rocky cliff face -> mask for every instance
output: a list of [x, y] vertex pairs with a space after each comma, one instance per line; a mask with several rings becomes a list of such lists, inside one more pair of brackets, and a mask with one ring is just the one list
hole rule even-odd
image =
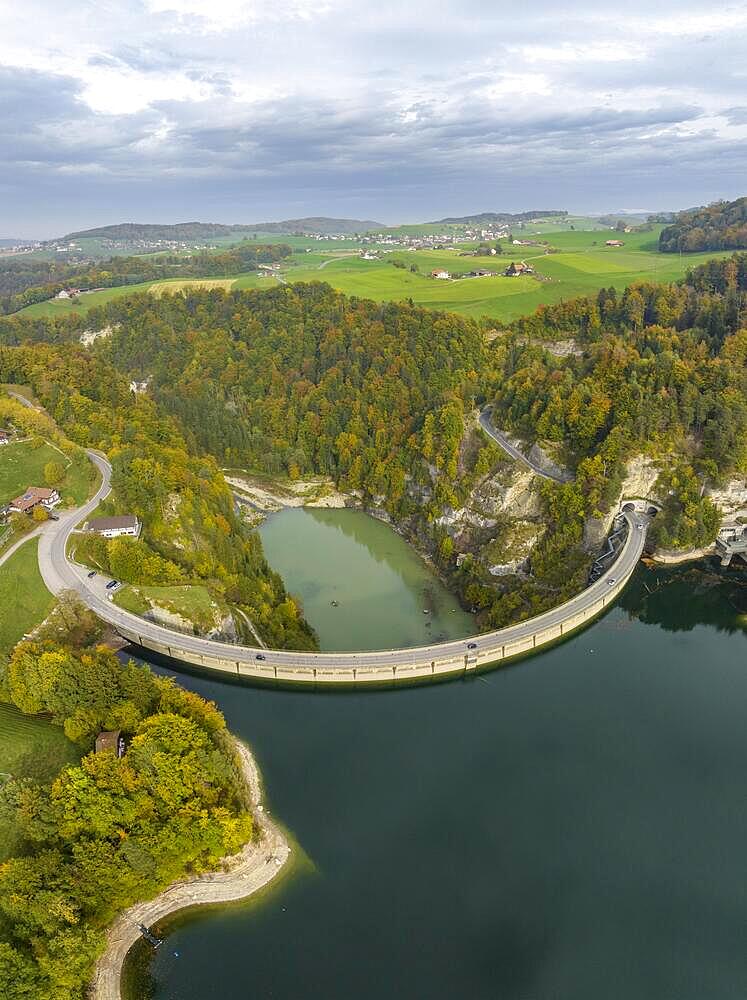
[[603, 518], [587, 518], [584, 527], [584, 547], [590, 552], [601, 546], [608, 534], [621, 502], [625, 499], [648, 499], [656, 502], [658, 498], [655, 487], [662, 467], [647, 455], [637, 455], [629, 460], [626, 467], [626, 472], [617, 501]]
[[736, 477], [727, 483], [724, 487], [706, 490], [710, 498], [723, 513], [725, 521], [732, 523], [743, 518], [747, 520], [747, 477]]
[[545, 530], [535, 474], [517, 463], [506, 461], [481, 480], [469, 495], [463, 507], [456, 510], [448, 508], [437, 522], [445, 528], [454, 542], [458, 557], [470, 553], [484, 566], [490, 574], [497, 577], [525, 572], [531, 551]]

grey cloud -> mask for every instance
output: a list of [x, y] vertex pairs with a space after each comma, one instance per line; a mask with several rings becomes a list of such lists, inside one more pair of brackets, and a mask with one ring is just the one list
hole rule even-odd
[[[4, 193], [4, 224], [14, 230], [36, 210], [40, 228], [67, 210], [65, 228], [144, 215], [142, 209], [231, 220], [320, 212], [410, 220], [483, 208], [521, 209], [552, 203], [560, 207], [604, 210], [626, 202], [672, 208], [741, 193], [746, 143], [698, 123], [719, 114], [733, 126], [747, 125], [743, 70], [744, 32], [728, 30], [695, 36], [645, 34], [632, 58], [610, 58], [609, 44], [630, 42], [615, 20], [650, 16], [650, 5], [632, 0], [621, 14], [609, 4], [582, 0], [563, 10], [543, 0], [522, 11], [504, 1], [475, 0], [468, 9], [452, 0], [435, 5], [420, 0], [363, 7], [352, 0], [332, 0], [332, 15], [280, 24], [276, 17], [221, 33], [205, 34], [203, 22], [154, 16], [121, 0], [111, 0], [87, 47], [79, 78], [68, 62], [65, 74], [0, 67], [0, 188]], [[208, 97], [196, 102], [153, 99], [149, 107], [124, 114], [95, 113], [83, 99], [85, 68], [144, 79], [172, 74], [201, 85]], [[655, 16], [685, 17], [705, 10], [690, 1], [662, 0]], [[235, 95], [254, 85], [279, 95], [244, 102]], [[583, 51], [584, 59], [566, 58], [565, 43]], [[541, 59], [522, 48], [542, 45]], [[507, 93], [504, 100], [488, 96], [494, 87]]]

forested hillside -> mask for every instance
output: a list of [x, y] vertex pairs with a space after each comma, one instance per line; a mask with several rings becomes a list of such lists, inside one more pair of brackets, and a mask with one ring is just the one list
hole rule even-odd
[[706, 207], [689, 210], [678, 214], [672, 225], [668, 226], [660, 233], [659, 248], [662, 252], [696, 252], [708, 250], [735, 250], [747, 248], [747, 196], [731, 202], [720, 201]]
[[160, 404], [177, 417], [199, 446], [230, 466], [250, 467], [295, 478], [306, 473], [325, 473], [347, 488], [383, 496], [393, 510], [405, 501], [407, 480], [430, 484], [428, 463], [445, 473], [436, 488], [445, 503], [457, 477], [457, 461], [465, 410], [472, 407], [486, 373], [487, 358], [481, 325], [475, 321], [400, 305], [378, 305], [366, 300], [348, 299], [321, 283], [254, 293], [189, 294], [153, 300], [147, 296], [107, 307], [98, 321], [115, 325], [115, 333], [97, 349], [121, 371], [152, 379], [148, 387]]
[[[683, 283], [671, 285], [639, 284], [618, 296], [614, 289], [602, 289], [595, 299], [582, 299], [542, 310], [515, 324], [513, 335], [505, 345], [503, 376], [495, 402], [500, 421], [530, 440], [540, 438], [562, 443], [577, 466], [576, 492], [585, 511], [605, 510], [618, 493], [626, 459], [640, 451], [669, 457], [669, 515], [655, 525], [662, 543], [686, 546], [712, 540], [718, 519], [709, 502], [701, 500], [702, 486], [719, 482], [730, 472], [747, 470], [747, 329], [744, 324], [744, 299], [747, 288], [747, 254], [729, 260], [712, 262], [693, 271]], [[571, 337], [583, 350], [559, 358], [547, 349], [548, 342]]]
[[38, 345], [32, 347], [0, 348], [0, 382], [28, 383], [56, 421], [77, 444], [106, 451], [112, 463], [116, 513], [136, 513], [144, 525], [143, 539], [109, 542], [120, 558], [117, 568], [127, 581], [150, 584], [201, 583], [223, 601], [246, 610], [268, 644], [297, 648], [315, 648], [315, 638], [296, 603], [286, 594], [280, 577], [266, 566], [258, 536], [243, 525], [234, 513], [233, 498], [214, 459], [188, 445], [174, 420], [162, 412], [152, 400], [131, 393], [127, 380], [104, 360], [92, 358], [82, 347]]
[[257, 269], [259, 264], [278, 261], [291, 254], [291, 248], [283, 244], [262, 244], [246, 241], [221, 253], [195, 252], [190, 257], [164, 254], [141, 256], [116, 257], [94, 264], [89, 261], [70, 263], [40, 260], [29, 256], [9, 257], [0, 260], [0, 313], [7, 314], [15, 312], [28, 305], [52, 298], [58, 291], [73, 284], [83, 289], [113, 287], [175, 277], [202, 277], [237, 274]]
[[[117, 914], [136, 901], [150, 898], [176, 879], [217, 867], [220, 858], [234, 853], [251, 838], [252, 821], [235, 748], [222, 715], [213, 704], [132, 662], [124, 665], [88, 631], [87, 614], [71, 606], [55, 621], [54, 638], [18, 644], [8, 666], [0, 665], [0, 701], [10, 702], [28, 716], [42, 713], [77, 745], [80, 763], [63, 768], [52, 782], [3, 775], [0, 784], [0, 825], [14, 830], [15, 853], [0, 862], [0, 995], [5, 1000], [83, 1000], [95, 960], [104, 948], [107, 926]], [[95, 736], [102, 730], [120, 731], [126, 748], [121, 758], [111, 749], [93, 753]]]
[[[699, 267], [682, 284], [638, 284], [621, 293], [603, 288], [597, 296], [543, 308], [487, 342], [485, 323], [401, 304], [381, 305], [345, 296], [320, 283], [253, 292], [197, 291], [157, 299], [144, 295], [120, 300], [88, 315], [87, 325], [114, 331], [83, 353], [78, 347], [63, 356], [46, 348], [18, 352], [32, 366], [34, 357], [47, 357], [35, 377], [66, 427], [76, 427], [76, 439], [125, 449], [124, 426], [105, 432], [108, 386], [93, 418], [75, 419], [76, 386], [89, 400], [104, 390], [98, 384], [112, 369], [128, 378], [148, 379], [150, 403], [115, 401], [115, 413], [158, 414], [188, 455], [210, 454], [221, 464], [295, 478], [311, 473], [330, 475], [344, 489], [357, 492], [364, 504], [384, 507], [399, 526], [435, 559], [469, 604], [482, 608], [484, 625], [498, 626], [550, 606], [584, 586], [591, 556], [583, 541], [586, 522], [604, 515], [618, 495], [628, 459], [641, 452], [654, 456], [667, 471], [659, 492], [668, 498], [655, 530], [661, 545], [688, 548], [714, 539], [719, 514], [702, 492], [747, 465], [747, 336], [742, 319], [747, 279], [747, 254]], [[495, 580], [478, 557], [457, 561], [458, 549], [440, 521], [443, 515], [460, 507], [497, 461], [495, 447], [466, 426], [470, 413], [492, 401], [497, 423], [527, 439], [556, 443], [575, 476], [573, 482], [540, 486], [547, 529], [532, 549], [528, 575]], [[71, 319], [33, 323], [10, 319], [0, 325], [0, 335], [13, 344], [26, 337], [61, 341], [78, 339], [81, 321]], [[163, 511], [163, 497], [137, 499], [141, 484], [134, 475], [120, 489], [131, 505]], [[180, 565], [187, 558], [168, 548], [160, 515], [149, 536], [161, 555]], [[160, 430], [150, 436], [149, 459], [156, 463], [163, 447]], [[555, 351], [557, 340], [572, 349]]]

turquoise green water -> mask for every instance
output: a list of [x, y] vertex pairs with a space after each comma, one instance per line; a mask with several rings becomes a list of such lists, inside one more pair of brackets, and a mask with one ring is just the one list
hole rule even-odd
[[289, 591], [301, 600], [306, 618], [318, 633], [322, 650], [380, 649], [409, 647], [468, 636], [478, 631], [472, 615], [466, 613], [418, 554], [389, 526], [360, 511], [345, 509], [287, 509], [271, 516], [259, 529], [269, 565], [281, 574]]

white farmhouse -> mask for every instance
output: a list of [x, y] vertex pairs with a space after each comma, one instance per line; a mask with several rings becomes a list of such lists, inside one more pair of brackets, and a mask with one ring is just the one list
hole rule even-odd
[[128, 514], [118, 516], [97, 518], [90, 521], [86, 526], [87, 530], [98, 534], [106, 538], [114, 538], [124, 536], [139, 537], [141, 529], [141, 524], [135, 515]]

